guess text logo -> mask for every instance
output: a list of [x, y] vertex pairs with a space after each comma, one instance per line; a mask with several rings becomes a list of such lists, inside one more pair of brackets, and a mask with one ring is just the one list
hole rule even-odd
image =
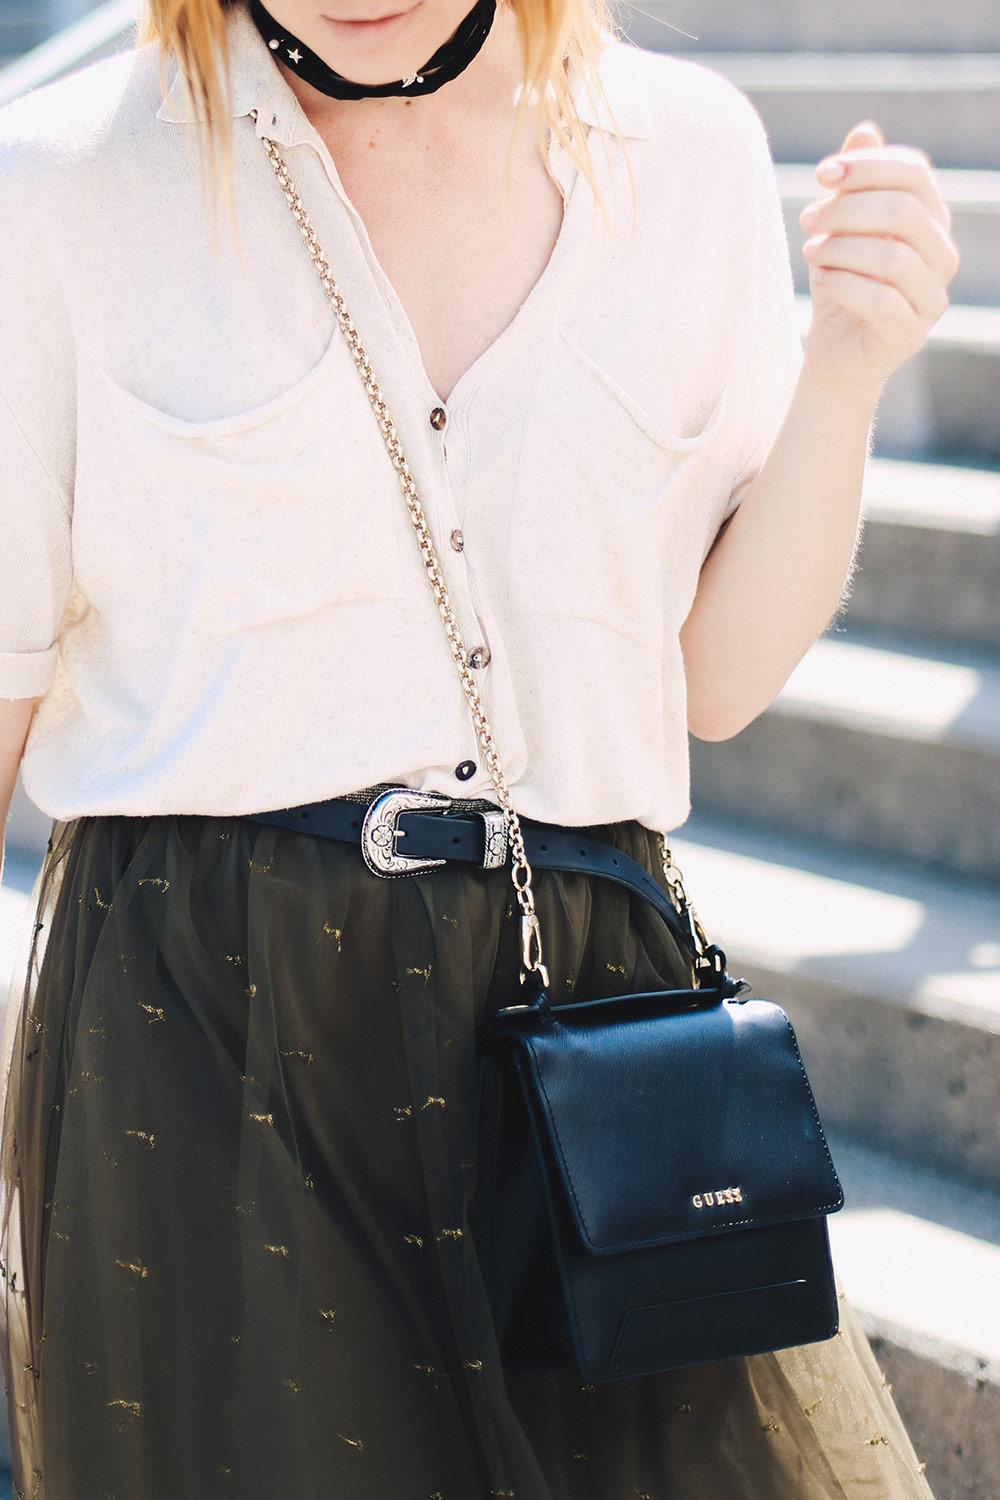
[[741, 1185], [726, 1188], [694, 1195], [691, 1201], [696, 1209], [707, 1208], [743, 1202], [743, 1191]]

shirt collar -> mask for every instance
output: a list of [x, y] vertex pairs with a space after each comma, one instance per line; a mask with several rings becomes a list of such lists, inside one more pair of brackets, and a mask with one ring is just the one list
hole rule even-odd
[[[288, 147], [295, 142], [306, 119], [298, 100], [276, 65], [273, 57], [244, 5], [237, 4], [226, 13], [231, 85], [231, 117], [238, 118], [257, 112], [256, 132]], [[600, 74], [603, 97], [594, 97], [583, 83], [576, 89], [576, 104], [581, 119], [587, 125], [612, 134], [617, 130], [624, 138], [643, 139], [651, 134], [648, 112], [627, 63], [631, 47], [610, 41], [602, 56]], [[204, 109], [189, 98], [180, 68], [176, 64], [173, 80], [156, 117], [169, 123], [189, 124], [205, 120]]]

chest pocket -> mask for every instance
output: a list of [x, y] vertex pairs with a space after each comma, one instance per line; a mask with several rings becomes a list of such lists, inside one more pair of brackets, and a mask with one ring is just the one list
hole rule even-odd
[[[593, 621], [648, 645], [657, 645], [662, 634], [664, 590], [673, 584], [680, 593], [692, 590], [704, 547], [705, 506], [712, 503], [714, 459], [727, 414], [724, 390], [672, 430], [653, 418], [628, 391], [561, 332], [549, 350], [527, 424], [519, 472], [509, 566], [514, 588], [519, 575], [518, 557], [532, 559], [531, 575], [546, 581], [520, 601], [527, 610]], [[694, 579], [676, 576], [694, 569]]]
[[74, 548], [75, 575], [86, 597], [105, 611], [127, 593], [168, 615], [185, 638], [224, 636], [317, 612], [394, 600], [402, 593], [398, 541], [405, 509], [371, 411], [338, 331], [321, 360], [305, 377], [275, 399], [246, 412], [202, 422], [183, 420], [144, 402], [92, 365], [81, 382]]

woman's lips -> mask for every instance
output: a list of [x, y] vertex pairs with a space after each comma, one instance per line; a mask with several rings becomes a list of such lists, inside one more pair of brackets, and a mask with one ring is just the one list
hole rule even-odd
[[335, 32], [342, 36], [352, 35], [357, 36], [370, 35], [389, 36], [395, 29], [400, 29], [417, 7], [415, 6], [408, 9], [372, 17], [364, 17], [336, 18], [328, 16], [322, 17]]

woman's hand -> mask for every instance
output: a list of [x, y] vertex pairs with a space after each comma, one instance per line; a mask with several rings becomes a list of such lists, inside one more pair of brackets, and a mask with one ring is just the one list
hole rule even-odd
[[862, 124], [850, 131], [839, 152], [820, 163], [816, 178], [831, 194], [810, 204], [799, 217], [803, 229], [811, 236], [803, 248], [809, 266], [813, 315], [805, 346], [805, 372], [814, 385], [832, 395], [876, 400], [885, 379], [920, 347], [948, 304], [947, 287], [958, 266], [958, 256], [950, 234], [950, 213], [943, 201], [929, 159], [911, 147], [887, 146], [876, 125]]

